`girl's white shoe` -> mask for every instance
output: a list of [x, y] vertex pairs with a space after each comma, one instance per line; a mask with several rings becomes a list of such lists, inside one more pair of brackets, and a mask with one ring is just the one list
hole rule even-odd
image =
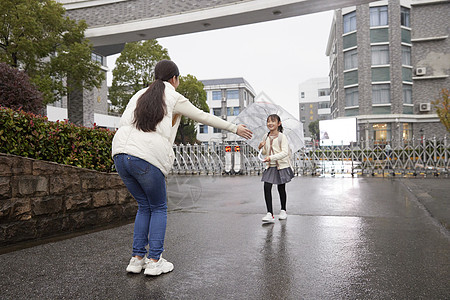
[[274, 223], [275, 221], [275, 220], [273, 216], [269, 211], [262, 219], [262, 222], [267, 223]]
[[281, 210], [278, 218], [280, 220], [286, 220], [287, 218], [287, 214], [285, 210]]

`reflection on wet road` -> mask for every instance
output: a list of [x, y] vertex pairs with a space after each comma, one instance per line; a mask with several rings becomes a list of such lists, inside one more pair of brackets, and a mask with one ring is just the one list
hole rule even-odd
[[[447, 299], [450, 294], [450, 237], [430, 217], [399, 181], [379, 178], [328, 178], [296, 177], [287, 186], [287, 202], [288, 220], [262, 225], [261, 218], [265, 213], [262, 184], [259, 177], [208, 177], [190, 176], [168, 178], [168, 202], [169, 210], [164, 257], [175, 264], [174, 272], [154, 278], [137, 275], [126, 275], [125, 270], [131, 251], [133, 224], [0, 255], [0, 287], [2, 299], [30, 299], [39, 295], [44, 299], [64, 298], [71, 299]], [[274, 187], [273, 194], [275, 212], [279, 211], [279, 198]]]

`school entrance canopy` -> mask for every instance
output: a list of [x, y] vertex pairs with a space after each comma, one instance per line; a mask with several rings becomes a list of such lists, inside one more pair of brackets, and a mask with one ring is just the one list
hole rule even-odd
[[144, 0], [56, 0], [63, 4], [69, 17], [78, 20], [84, 19], [90, 27], [85, 31], [86, 36], [93, 44], [98, 53], [107, 56], [121, 52], [125, 43], [217, 29], [287, 18], [373, 2], [369, 0], [338, 0], [334, 1], [322, 0], [280, 0], [276, 1], [270, 0], [196, 0], [174, 1]]

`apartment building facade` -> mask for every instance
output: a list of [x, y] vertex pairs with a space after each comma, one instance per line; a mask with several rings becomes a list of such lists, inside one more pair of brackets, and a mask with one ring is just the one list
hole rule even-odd
[[450, 1], [410, 0], [392, 0], [390, 1], [378, 1], [368, 4], [336, 10], [331, 28], [326, 52], [330, 63], [330, 109], [332, 118], [357, 117], [358, 139], [369, 143], [390, 143], [400, 145], [420, 136], [435, 136], [441, 139], [446, 133], [445, 127], [441, 123], [430, 102], [439, 97], [440, 90], [449, 86], [450, 62], [450, 49], [448, 19], [450, 12]]
[[313, 78], [299, 84], [299, 116], [300, 120], [303, 124], [305, 140], [312, 137], [309, 129], [309, 123], [319, 120], [326, 120], [330, 119], [330, 92], [329, 77], [324, 77], [322, 78]]

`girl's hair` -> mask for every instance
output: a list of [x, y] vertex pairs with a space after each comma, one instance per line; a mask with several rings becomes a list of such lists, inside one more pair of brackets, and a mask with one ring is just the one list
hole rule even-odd
[[[268, 122], [270, 118], [271, 121], [274, 121], [281, 122], [281, 118], [276, 114], [272, 114], [268, 116], [267, 120]], [[281, 132], [283, 132], [283, 128], [281, 124], [278, 127], [278, 131]], [[268, 135], [270, 133], [269, 131]]]
[[134, 114], [134, 119], [133, 123], [137, 129], [147, 132], [155, 131], [157, 124], [162, 121], [166, 112], [166, 104], [164, 100], [164, 92], [165, 88], [164, 81], [167, 81], [174, 77], [179, 77], [179, 71], [177, 65], [173, 62], [169, 60], [161, 60], [156, 65], [154, 71], [155, 77], [155, 81], [150, 85], [145, 93], [141, 95], [137, 102]]

